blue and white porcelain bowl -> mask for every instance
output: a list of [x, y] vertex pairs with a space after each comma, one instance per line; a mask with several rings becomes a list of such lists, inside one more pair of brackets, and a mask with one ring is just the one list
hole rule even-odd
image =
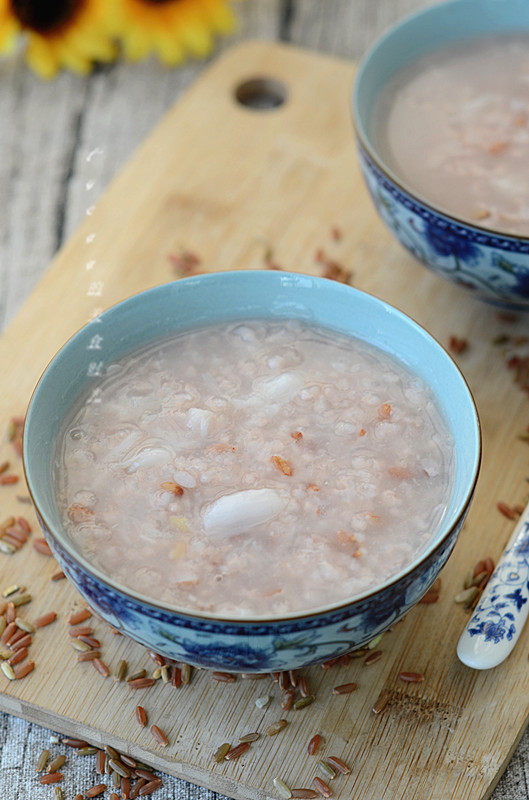
[[492, 33], [529, 31], [529, 2], [525, 0], [452, 0], [428, 8], [405, 19], [380, 38], [364, 57], [358, 71], [353, 92], [353, 112], [361, 169], [379, 215], [399, 241], [420, 261], [439, 275], [475, 292], [480, 298], [498, 305], [520, 310], [529, 310], [529, 237], [509, 235], [469, 223], [427, 202], [399, 179], [387, 165], [377, 147], [371, 121], [374, 104], [381, 90], [399, 69], [443, 46]]
[[[76, 333], [54, 357], [38, 383], [29, 406], [24, 433], [24, 463], [28, 484], [44, 534], [61, 567], [90, 605], [111, 625], [164, 656], [203, 667], [234, 671], [273, 671], [296, 668], [335, 657], [367, 642], [405, 614], [430, 587], [452, 551], [472, 498], [480, 462], [480, 430], [475, 405], [462, 375], [448, 354], [425, 330], [401, 312], [374, 297], [343, 284], [302, 275], [270, 271], [240, 271], [198, 276], [163, 285], [132, 297], [111, 308]], [[277, 319], [287, 317], [301, 319], [359, 337], [396, 357], [429, 384], [449, 425], [455, 444], [455, 483], [449, 507], [426, 552], [377, 589], [346, 602], [280, 618], [243, 620], [199, 613], [161, 603], [128, 589], [87, 561], [76, 549], [63, 529], [56, 503], [52, 468], [57, 438], [66, 414], [80, 393], [90, 390], [89, 366], [94, 357], [89, 343], [96, 332], [103, 338], [104, 348], [99, 352], [104, 364], [171, 332], [221, 321], [254, 318]]]

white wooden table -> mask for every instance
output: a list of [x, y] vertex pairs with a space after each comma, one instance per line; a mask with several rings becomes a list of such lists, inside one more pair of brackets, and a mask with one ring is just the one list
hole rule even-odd
[[[49, 84], [41, 82], [26, 69], [20, 56], [0, 62], [0, 330], [9, 322], [58, 249], [127, 158], [173, 102], [204, 68], [204, 63], [194, 63], [172, 72], [153, 62], [131, 65], [121, 63], [100, 69], [85, 80], [65, 73]], [[247, 0], [236, 8], [241, 24], [237, 34], [218, 48], [227, 48], [235, 41], [247, 38], [279, 39], [355, 60], [372, 41], [399, 17], [426, 4], [423, 0]], [[49, 745], [50, 732], [7, 715], [0, 715], [0, 800], [19, 800], [52, 796], [51, 788], [35, 784], [34, 765], [39, 752]], [[524, 737], [494, 795], [494, 800], [529, 800], [528, 776], [529, 734]], [[167, 777], [164, 789], [154, 796], [165, 798], [211, 798], [212, 793]], [[78, 758], [77, 775], [72, 765], [65, 771], [69, 777], [64, 796], [70, 800], [82, 774], [89, 771]], [[418, 800], [450, 800], [446, 798], [422, 798]], [[97, 155], [87, 162], [87, 156], [95, 151]]]

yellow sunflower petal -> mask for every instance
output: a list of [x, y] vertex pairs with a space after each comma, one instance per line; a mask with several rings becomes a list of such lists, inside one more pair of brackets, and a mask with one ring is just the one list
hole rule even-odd
[[205, 57], [211, 52], [214, 43], [212, 35], [204, 26], [197, 22], [182, 27], [180, 34], [182, 41], [190, 52], [197, 57]]
[[92, 66], [92, 62], [69, 41], [65, 40], [54, 43], [54, 48], [59, 64], [81, 75], [88, 74]]
[[218, 0], [203, 0], [203, 5], [210, 23], [214, 28], [216, 32], [225, 34], [233, 32], [237, 26], [237, 20], [235, 15], [229, 6], [225, 3]]
[[151, 39], [141, 31], [134, 28], [131, 28], [124, 36], [122, 40], [122, 47], [125, 58], [132, 61], [137, 61], [147, 56], [152, 50]]
[[168, 66], [175, 66], [183, 61], [184, 57], [184, 51], [176, 39], [169, 36], [161, 36], [157, 38], [155, 49], [163, 63]]
[[10, 53], [13, 49], [15, 45], [19, 31], [19, 26], [16, 20], [12, 18], [8, 18], [0, 21], [0, 53]]
[[26, 60], [29, 66], [39, 75], [43, 78], [48, 79], [52, 78], [58, 70], [59, 64], [57, 57], [54, 51], [42, 37], [32, 33], [29, 34], [26, 55]]

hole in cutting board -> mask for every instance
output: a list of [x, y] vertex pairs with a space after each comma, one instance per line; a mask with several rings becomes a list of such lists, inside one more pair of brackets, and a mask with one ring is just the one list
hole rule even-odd
[[234, 95], [238, 103], [253, 110], [262, 111], [272, 110], [284, 104], [287, 98], [287, 87], [282, 83], [272, 78], [261, 77], [244, 80], [235, 89]]

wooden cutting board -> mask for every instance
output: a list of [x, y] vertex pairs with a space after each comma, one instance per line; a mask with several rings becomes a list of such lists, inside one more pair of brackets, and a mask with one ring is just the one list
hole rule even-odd
[[[470, 339], [470, 349], [458, 359], [476, 397], [484, 430], [484, 462], [477, 493], [468, 522], [443, 576], [442, 596], [436, 605], [421, 605], [380, 642], [384, 657], [368, 668], [358, 659], [348, 667], [307, 670], [317, 701], [302, 711], [281, 712], [278, 688], [267, 681], [243, 681], [219, 686], [204, 672], [196, 673], [192, 684], [179, 690], [162, 684], [138, 693], [97, 674], [90, 664], [78, 664], [68, 641], [66, 616], [82, 601], [66, 581], [49, 582], [56, 565], [27, 545], [14, 556], [0, 554], [0, 586], [23, 582], [35, 596], [23, 613], [29, 620], [52, 608], [60, 614], [53, 626], [37, 632], [32, 650], [37, 669], [25, 680], [10, 683], [0, 672], [0, 708], [62, 732], [113, 745], [165, 771], [236, 798], [276, 797], [272, 779], [280, 775], [290, 786], [309, 786], [315, 766], [306, 754], [306, 741], [318, 730], [326, 739], [325, 753], [338, 755], [353, 767], [350, 777], [335, 780], [334, 796], [359, 800], [477, 800], [490, 794], [527, 724], [529, 704], [528, 630], [505, 665], [485, 674], [474, 673], [457, 662], [454, 648], [468, 613], [453, 602], [468, 569], [481, 557], [498, 558], [513, 525], [496, 511], [496, 501], [524, 502], [529, 449], [517, 436], [529, 421], [528, 397], [512, 384], [502, 351], [491, 340], [504, 329], [494, 310], [428, 273], [392, 239], [376, 217], [358, 171], [349, 108], [352, 64], [274, 44], [250, 43], [237, 47], [214, 64], [162, 122], [60, 253], [1, 341], [0, 426], [5, 429], [9, 417], [24, 410], [36, 380], [55, 351], [89, 316], [131, 294], [175, 277], [169, 254], [184, 248], [201, 255], [203, 270], [262, 268], [268, 247], [279, 266], [319, 275], [315, 254], [318, 247], [354, 270], [354, 284], [399, 306], [446, 343], [450, 333]], [[252, 110], [237, 103], [233, 92], [242, 82], [261, 75], [284, 83], [287, 101], [273, 110]], [[265, 728], [283, 715], [291, 722], [279, 736], [261, 738], [241, 760], [214, 766], [211, 753], [224, 741], [236, 742], [240, 734]], [[110, 632], [100, 621], [95, 628], [103, 643], [103, 659], [113, 668], [126, 657], [131, 670], [154, 667], [142, 648]], [[170, 745], [165, 751], [134, 721], [134, 708], [139, 701], [169, 737]], [[1, 515], [32, 513], [15, 498], [26, 492], [22, 481], [15, 487], [0, 487]], [[382, 716], [372, 715], [372, 705], [383, 688], [390, 690], [392, 701]], [[397, 681], [400, 670], [423, 672], [425, 682], [409, 686]], [[359, 690], [350, 696], [332, 696], [333, 685], [357, 680]], [[18, 475], [22, 468], [5, 436], [0, 446], [0, 461], [9, 456]], [[274, 697], [268, 710], [256, 709], [255, 698], [268, 690]], [[340, 242], [331, 237], [333, 225], [344, 233]], [[519, 333], [524, 321], [508, 328]]]

